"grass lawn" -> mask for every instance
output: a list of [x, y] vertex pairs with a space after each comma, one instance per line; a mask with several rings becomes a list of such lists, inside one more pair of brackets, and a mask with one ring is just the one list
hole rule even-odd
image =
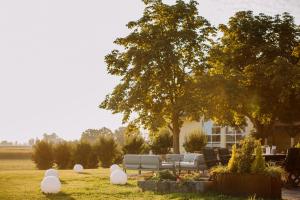
[[0, 159], [0, 200], [20, 200], [45, 199], [56, 200], [60, 199], [63, 200], [84, 199], [86, 200], [101, 199], [105, 200], [118, 199], [164, 200], [168, 199], [181, 200], [193, 199], [224, 200], [234, 199], [237, 200], [241, 200], [241, 198], [231, 198], [223, 195], [209, 194], [166, 194], [164, 195], [151, 192], [141, 192], [137, 186], [137, 180], [131, 177], [128, 184], [123, 186], [111, 185], [109, 181], [109, 169], [88, 169], [82, 174], [77, 174], [70, 170], [59, 170], [59, 173], [62, 184], [62, 190], [59, 194], [51, 195], [46, 195], [41, 192], [40, 187], [40, 183], [44, 174], [44, 170], [35, 170], [33, 163], [29, 160], [15, 160], [17, 159], [9, 160]]

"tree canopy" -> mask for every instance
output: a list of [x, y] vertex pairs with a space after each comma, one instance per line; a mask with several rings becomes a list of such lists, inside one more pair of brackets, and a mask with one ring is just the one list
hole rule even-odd
[[114, 133], [111, 130], [105, 127], [100, 128], [102, 129], [88, 129], [83, 132], [81, 136], [81, 141], [91, 143], [89, 144], [94, 144], [97, 140], [98, 139], [102, 136], [107, 135], [111, 135]]
[[241, 126], [246, 124], [245, 116], [251, 120], [260, 137], [266, 137], [272, 130], [273, 125], [277, 121], [300, 121], [300, 74], [299, 55], [300, 33], [299, 26], [294, 23], [294, 18], [287, 13], [273, 17], [262, 14], [255, 15], [250, 11], [242, 11], [235, 14], [229, 21], [227, 25], [221, 24], [218, 29], [223, 33], [219, 41], [216, 42], [211, 49], [208, 63], [210, 67], [209, 72], [210, 77], [207, 79], [210, 85], [206, 95], [211, 99], [212, 104], [209, 110], [209, 116], [222, 124]]

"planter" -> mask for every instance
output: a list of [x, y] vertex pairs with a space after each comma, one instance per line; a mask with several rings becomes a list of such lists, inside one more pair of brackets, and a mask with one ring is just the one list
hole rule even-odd
[[152, 191], [162, 193], [200, 193], [205, 192], [212, 188], [214, 182], [210, 181], [188, 181], [184, 182], [168, 181], [167, 180], [163, 181], [147, 180], [145, 181], [138, 181], [138, 187], [139, 187], [144, 191]]
[[256, 195], [256, 197], [268, 198], [275, 199], [281, 199], [281, 186], [282, 186], [280, 177], [275, 178], [270, 176], [263, 175], [241, 174], [217, 174], [214, 178], [214, 186], [216, 191], [226, 195], [237, 196], [249, 196]]

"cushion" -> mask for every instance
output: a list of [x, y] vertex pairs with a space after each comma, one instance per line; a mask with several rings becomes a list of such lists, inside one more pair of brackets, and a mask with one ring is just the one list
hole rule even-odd
[[173, 169], [174, 167], [172, 163], [168, 163], [164, 162], [166, 163], [162, 163], [160, 167], [163, 169]]
[[141, 161], [141, 157], [138, 155], [134, 155], [126, 154], [124, 157], [124, 164], [126, 165], [128, 164], [139, 165]]
[[140, 167], [140, 165], [129, 164], [125, 164], [125, 168], [130, 169], [139, 169]]
[[160, 166], [156, 165], [142, 164], [141, 167], [143, 169], [159, 169], [159, 167]]
[[198, 154], [190, 153], [188, 154], [184, 154], [183, 161], [186, 162], [194, 162], [195, 159]]
[[144, 169], [158, 169], [160, 166], [161, 160], [160, 162], [160, 157], [157, 155], [142, 155], [141, 158], [141, 167]]
[[183, 156], [185, 155], [179, 154], [167, 154], [166, 157], [166, 159], [168, 162], [179, 161], [183, 160]]
[[182, 161], [184, 162], [180, 162], [180, 167], [183, 168], [196, 168], [197, 167], [196, 163], [192, 162], [186, 162]]

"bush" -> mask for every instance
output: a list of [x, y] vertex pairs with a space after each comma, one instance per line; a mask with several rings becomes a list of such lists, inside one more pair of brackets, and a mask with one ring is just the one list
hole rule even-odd
[[85, 168], [96, 168], [98, 163], [97, 157], [93, 150], [92, 146], [88, 143], [82, 142], [75, 144], [75, 148], [73, 154], [73, 164], [80, 164]]
[[191, 153], [195, 152], [200, 151], [204, 148], [207, 143], [207, 138], [205, 134], [202, 130], [198, 129], [191, 131], [185, 138], [185, 141], [183, 145], [183, 146], [187, 152], [191, 152]]
[[58, 168], [61, 169], [65, 169], [70, 168], [71, 162], [71, 156], [72, 150], [70, 144], [69, 144], [66, 142], [62, 142], [57, 144], [56, 144], [54, 148], [54, 160], [57, 165]]
[[219, 174], [223, 174], [231, 172], [231, 170], [230, 172], [227, 166], [219, 165], [218, 165], [213, 167], [212, 167], [209, 172], [209, 175], [212, 177], [214, 177], [214, 175]]
[[266, 167], [265, 159], [264, 158], [262, 154], [262, 148], [259, 140], [257, 140], [256, 143], [255, 154], [255, 158], [251, 166], [251, 173], [263, 173]]
[[274, 177], [280, 177], [285, 174], [286, 174], [286, 171], [280, 166], [275, 166], [269, 165], [264, 169], [264, 173], [267, 175]]
[[54, 163], [53, 151], [52, 144], [42, 140], [43, 141], [37, 141], [35, 145], [33, 146], [33, 150], [32, 159], [36, 165], [37, 168], [43, 170], [48, 169], [52, 167]]
[[104, 136], [105, 135], [101, 136], [100, 136], [95, 145], [96, 154], [99, 160], [102, 167], [110, 167], [115, 159], [120, 153], [118, 146], [116, 142], [113, 137], [109, 136], [110, 135]]
[[229, 160], [227, 168], [228, 168], [228, 171], [233, 172], [237, 172], [238, 166], [238, 158], [236, 145], [233, 145], [232, 148], [232, 152], [230, 160]]
[[[214, 167], [210, 170], [210, 174], [212, 177], [217, 174], [232, 173], [241, 173], [264, 174], [269, 176], [276, 177], [283, 175], [285, 172], [283, 168], [278, 166], [273, 166], [271, 165], [267, 166], [264, 159], [262, 155], [262, 150], [260, 140], [256, 140], [250, 136], [245, 138], [245, 139], [241, 141], [241, 147], [237, 148], [235, 144], [232, 148], [232, 154], [227, 166], [218, 166]], [[254, 148], [255, 150], [255, 159], [253, 159]]]
[[254, 159], [253, 153], [257, 143], [254, 137], [250, 136], [248, 136], [239, 142], [241, 147], [238, 151], [238, 172], [241, 173], [250, 173], [251, 171], [251, 166]]
[[167, 180], [176, 181], [177, 178], [171, 171], [167, 170], [162, 170], [157, 172], [149, 179], [162, 181], [164, 180]]
[[146, 143], [145, 145], [145, 140], [139, 135], [135, 134], [133, 135], [127, 136], [125, 139], [125, 143], [123, 147], [123, 152], [126, 154], [137, 154], [148, 153], [149, 151], [149, 147]]
[[159, 132], [158, 133], [158, 134], [153, 136], [151, 140], [151, 143], [150, 148], [154, 154], [166, 154], [170, 152], [172, 146], [173, 138], [171, 134], [167, 129], [164, 129]]

